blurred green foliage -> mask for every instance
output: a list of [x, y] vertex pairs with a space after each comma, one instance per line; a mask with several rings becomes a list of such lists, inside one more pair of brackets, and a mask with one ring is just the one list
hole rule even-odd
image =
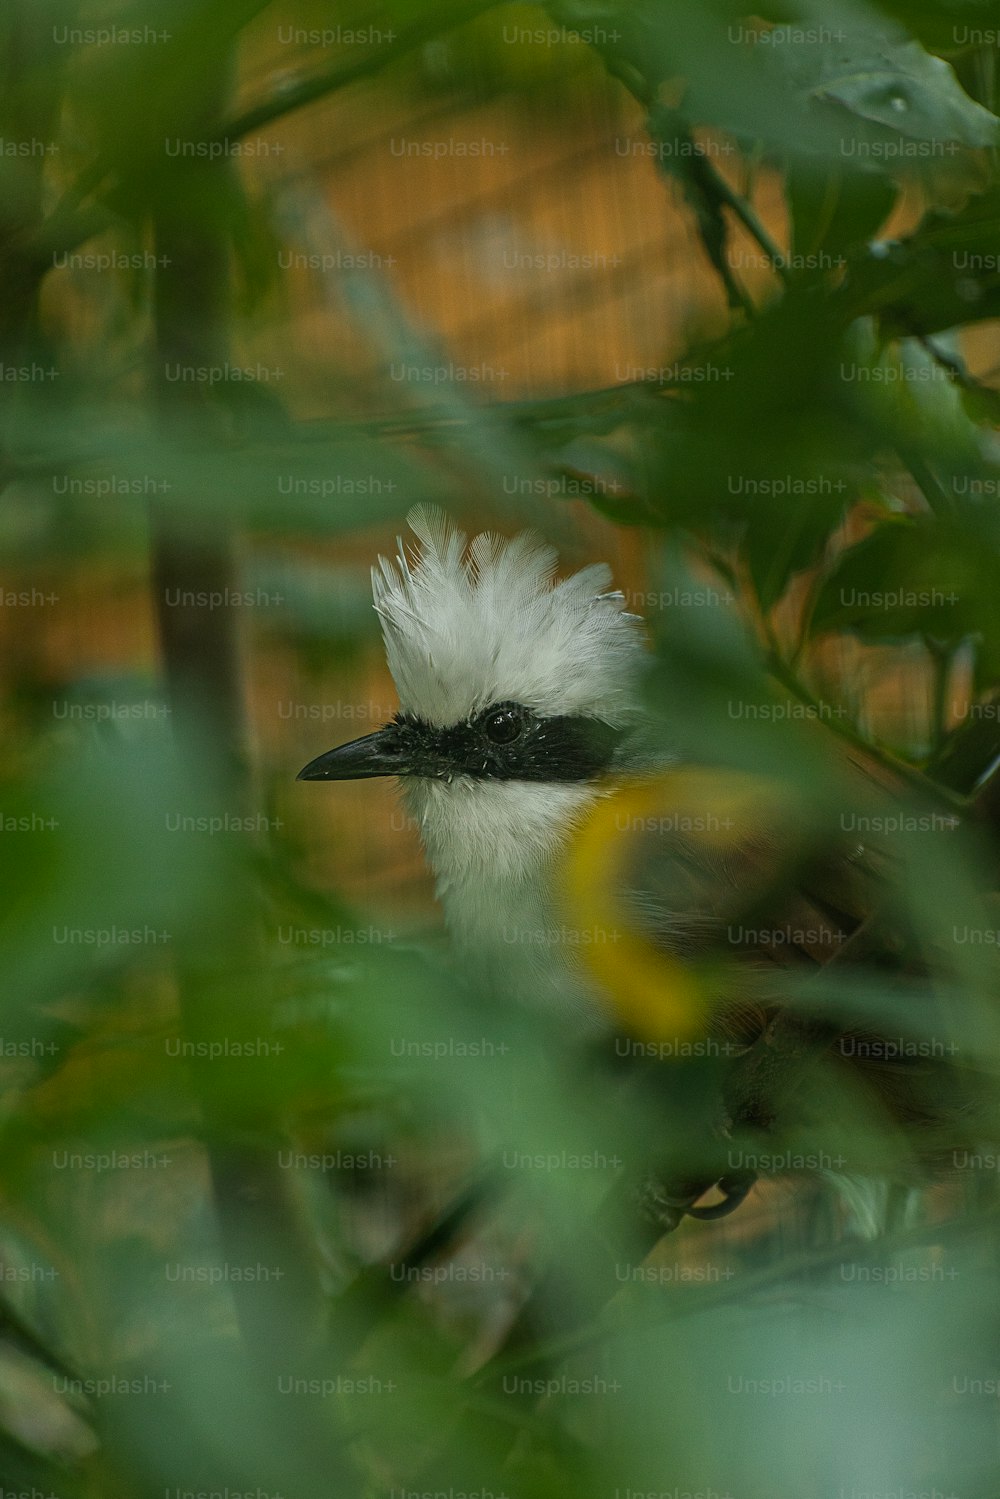
[[[996, 3], [804, 3], [750, 16], [729, 0], [553, 0], [547, 7], [466, 1], [7, 0], [0, 18], [0, 517], [6, 593], [0, 1052], [0, 1491], [130, 1499], [149, 1494], [638, 1496], [996, 1493], [997, 1350], [997, 858], [1000, 845], [1000, 526], [996, 372], [970, 373], [964, 331], [1000, 318]], [[932, 1139], [953, 1170], [938, 1196], [924, 1192], [910, 1137], [844, 1072], [818, 1072], [805, 1113], [771, 1144], [825, 1170], [842, 1154], [885, 1185], [884, 1236], [859, 1242], [813, 1171], [778, 1173], [751, 1234], [687, 1220], [644, 1274], [591, 1262], [585, 1235], [624, 1160], [698, 1174], [708, 1150], [719, 1058], [704, 1053], [653, 1068], [653, 1088], [595, 1074], [574, 1039], [545, 1018], [488, 1013], [432, 935], [395, 932], [375, 897], [367, 910], [309, 877], [297, 768], [262, 751], [246, 715], [245, 663], [273, 651], [313, 681], [373, 659], [376, 627], [357, 573], [358, 537], [427, 497], [572, 539], [578, 518], [553, 492], [584, 472], [605, 518], [643, 531], [653, 596], [731, 592], [732, 607], [652, 607], [648, 703], [664, 743], [702, 763], [763, 773], [811, 806], [813, 852], [843, 841], [845, 809], [876, 824], [898, 955], [788, 981], [789, 1005], [958, 1054], [963, 1103]], [[596, 390], [490, 403], [447, 381], [426, 401], [352, 382], [333, 355], [323, 381], [299, 371], [275, 268], [288, 163], [259, 151], [343, 97], [376, 84], [397, 109], [505, 107], [571, 135], [596, 102], [615, 120], [641, 113], [662, 190], [693, 225], [720, 298], [714, 322], [692, 306], [690, 346], [662, 349], [672, 374]], [[57, 660], [17, 625], [20, 594], [40, 613], [92, 577], [94, 606], [142, 597], [153, 649], [129, 675], [101, 670], [73, 639]], [[345, 275], [344, 305], [375, 357], [435, 363], [440, 352], [376, 268]], [[908, 684], [930, 707], [879, 731], [878, 682]], [[66, 256], [111, 256], [99, 295], [77, 299]], [[842, 749], [884, 771], [863, 804], [849, 802]], [[755, 171], [781, 183], [785, 239], [754, 205]], [[259, 377], [258, 347], [286, 348], [288, 384]], [[227, 606], [233, 593], [282, 598], [281, 616]], [[547, 487], [547, 499], [510, 497], [510, 477]], [[228, 373], [179, 383], [166, 372], [178, 364]]]

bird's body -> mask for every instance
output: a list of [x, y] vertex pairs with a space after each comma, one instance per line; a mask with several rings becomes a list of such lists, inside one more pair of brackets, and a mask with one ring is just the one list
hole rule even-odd
[[[649, 747], [639, 702], [646, 651], [643, 624], [626, 610], [603, 565], [555, 582], [555, 554], [530, 536], [466, 538], [434, 510], [410, 516], [421, 550], [373, 568], [373, 592], [401, 710], [383, 730], [319, 756], [300, 775], [310, 781], [396, 775], [417, 824], [456, 951], [492, 996], [571, 1017], [574, 1037], [629, 1031], [657, 1039], [713, 1031], [734, 1039], [733, 1051], [742, 1055], [717, 1106], [720, 1129], [768, 1129], [796, 1086], [800, 1072], [841, 1035], [835, 1023], [785, 1021], [767, 990], [777, 950], [753, 941], [734, 944], [731, 934], [776, 895], [786, 902], [785, 927], [796, 932], [778, 954], [808, 974], [835, 956], [860, 928], [873, 893], [871, 871], [860, 867], [857, 848], [834, 850], [818, 864], [801, 845], [809, 823], [783, 794], [769, 804], [767, 790], [718, 777], [727, 830], [689, 833], [700, 817], [635, 819], [616, 819], [615, 806], [655, 809], [661, 787], [680, 786], [689, 799], [704, 783], [671, 769], [670, 746]], [[884, 1070], [886, 1096], [899, 1093], [899, 1117], [936, 1111], [906, 1092], [920, 1068]], [[699, 994], [685, 975], [685, 959], [707, 955], [716, 975], [714, 995]]]
[[[555, 553], [527, 534], [508, 541], [484, 533], [468, 543], [439, 512], [420, 509], [410, 516], [421, 550], [409, 559], [401, 541], [396, 562], [381, 558], [372, 574], [375, 608], [381, 619], [388, 662], [400, 696], [400, 713], [383, 730], [321, 756], [301, 773], [307, 780], [397, 774], [409, 812], [417, 824], [454, 946], [498, 997], [537, 1007], [570, 1011], [588, 1032], [615, 1029], [636, 964], [637, 938], [662, 952], [698, 953], [766, 883], [767, 843], [743, 806], [750, 796], [769, 816], [773, 844], [781, 818], [760, 787], [736, 792], [739, 816], [723, 818], [732, 831], [696, 836], [682, 829], [712, 820], [712, 785], [673, 776], [670, 746], [651, 747], [639, 703], [640, 679], [647, 657], [643, 622], [625, 610], [623, 595], [609, 590], [610, 570], [600, 564], [555, 582]], [[603, 865], [616, 861], [622, 889], [603, 896], [618, 903], [622, 924], [585, 920], [578, 901], [569, 900], [561, 873], [570, 844], [601, 804], [609, 830], [596, 859]], [[665, 770], [667, 784], [687, 787], [673, 817], [631, 815], [636, 785], [653, 813]], [[619, 985], [605, 963], [603, 985], [587, 958], [600, 941], [615, 943]], [[717, 774], [713, 794], [734, 811], [732, 784]], [[802, 929], [813, 929], [819, 917], [814, 909]], [[751, 988], [749, 962], [742, 982]]]

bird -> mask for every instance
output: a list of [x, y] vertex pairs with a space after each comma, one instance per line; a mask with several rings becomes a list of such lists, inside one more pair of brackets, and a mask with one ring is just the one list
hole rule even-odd
[[449, 931], [458, 948], [502, 973], [506, 993], [532, 1004], [574, 1012], [579, 1023], [594, 1024], [597, 1014], [578, 967], [528, 935], [553, 928], [553, 868], [575, 825], [606, 790], [609, 778], [635, 760], [636, 690], [646, 650], [640, 620], [625, 609], [623, 594], [610, 588], [610, 568], [595, 564], [555, 582], [556, 553], [528, 532], [508, 540], [487, 532], [468, 540], [433, 507], [417, 507], [408, 518], [420, 548], [411, 559], [400, 541], [397, 560], [382, 558], [372, 572], [373, 598], [401, 708], [391, 723], [371, 734], [318, 756], [299, 773], [299, 780], [342, 780], [380, 776], [398, 776], [409, 813], [416, 819]]
[[[653, 1054], [666, 1038], [719, 1037], [722, 1079], [709, 1113], [717, 1140], [794, 1122], [820, 1067], [832, 1065], [853, 1099], [855, 1087], [921, 1138], [913, 1154], [928, 1158], [968, 1106], [955, 1096], [953, 1068], [844, 1045], [845, 1025], [832, 1015], [802, 1019], [777, 998], [774, 974], [792, 964], [805, 975], [856, 946], [871, 960], [871, 914], [878, 904], [886, 870], [877, 850], [849, 844], [815, 857], [802, 843], [810, 819], [786, 789], [757, 777], [692, 766], [660, 740], [643, 705], [642, 684], [650, 657], [646, 630], [601, 562], [559, 578], [556, 551], [531, 532], [467, 536], [436, 507], [420, 506], [406, 517], [416, 543], [372, 567], [372, 591], [400, 710], [379, 730], [319, 754], [297, 774], [305, 782], [396, 777], [420, 834], [454, 950], [504, 1002], [535, 1009], [598, 1047], [626, 1032]], [[644, 1212], [670, 1228], [685, 1214], [717, 1217], [742, 1203], [758, 1175], [753, 1168], [727, 1171], [722, 1163], [666, 1184], [654, 1174], [643, 1181]], [[735, 953], [726, 934], [779, 898], [785, 914], [763, 930], [788, 933], [781, 946], [762, 938], [760, 921]], [[715, 828], [703, 814], [712, 801], [728, 813]], [[698, 1205], [713, 1188], [722, 1201]]]

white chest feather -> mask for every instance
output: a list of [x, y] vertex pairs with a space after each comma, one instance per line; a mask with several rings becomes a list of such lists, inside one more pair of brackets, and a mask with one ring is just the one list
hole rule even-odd
[[556, 861], [577, 819], [601, 795], [592, 784], [553, 784], [456, 778], [451, 784], [423, 779], [404, 784], [406, 804], [418, 822], [428, 861], [436, 877], [436, 887], [455, 946], [491, 976], [491, 981], [521, 1002], [572, 1010], [581, 1015], [594, 1007], [576, 959], [577, 950], [554, 895]]

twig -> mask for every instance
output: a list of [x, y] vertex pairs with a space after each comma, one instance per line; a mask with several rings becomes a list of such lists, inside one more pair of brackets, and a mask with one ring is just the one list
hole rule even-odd
[[598, 1322], [510, 1359], [489, 1371], [492, 1378], [561, 1361], [588, 1348], [661, 1325], [737, 1302], [745, 1302], [756, 1293], [842, 1262], [846, 1250], [854, 1260], [869, 1252], [882, 1258], [914, 1248], [1000, 1227], [1000, 1213], [993, 1211], [944, 1223], [926, 1224], [898, 1235], [882, 1236], [870, 1244], [838, 1243], [825, 1249], [785, 1259], [738, 1280], [736, 1284], [693, 1290], [690, 1295], [657, 1287], [636, 1286], [629, 1294], [629, 1300], [643, 1304], [629, 1315], [608, 1311]]
[[252, 107], [233, 119], [218, 126], [208, 138], [217, 141], [238, 139], [322, 98], [380, 72], [386, 65], [441, 34], [495, 7], [499, 0], [463, 0], [457, 4], [446, 4], [432, 9], [428, 15], [398, 31], [392, 43], [345, 66], [338, 66], [304, 79], [299, 83]]
[[923, 796], [944, 806], [955, 815], [965, 815], [969, 809], [968, 799], [954, 792], [950, 788], [933, 781], [917, 768], [898, 758], [882, 747], [871, 743], [851, 725], [832, 719], [830, 705], [823, 702], [812, 693], [783, 657], [773, 638], [766, 657], [766, 665], [772, 676], [801, 702], [813, 708], [833, 732], [871, 760], [877, 763], [891, 775], [908, 784]]

